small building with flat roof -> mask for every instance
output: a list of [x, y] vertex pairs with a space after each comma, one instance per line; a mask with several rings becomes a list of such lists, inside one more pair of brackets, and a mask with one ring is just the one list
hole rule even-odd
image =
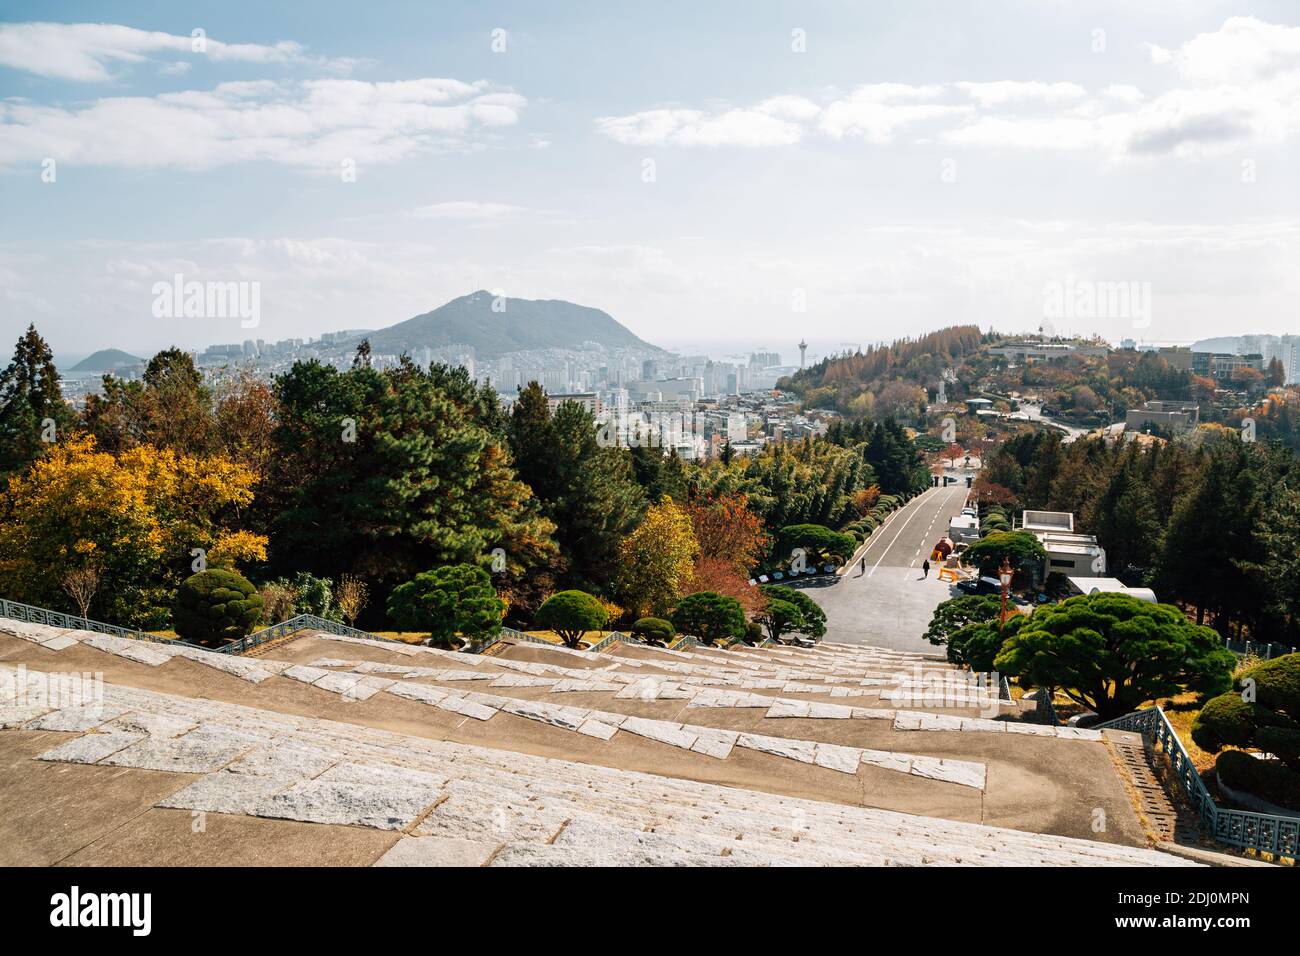
[[1141, 600], [1157, 604], [1157, 598], [1154, 591], [1148, 588], [1135, 588], [1126, 586], [1118, 579], [1110, 577], [1067, 576], [1067, 580], [1072, 594], [1077, 595], [1100, 593], [1115, 593], [1126, 594]]

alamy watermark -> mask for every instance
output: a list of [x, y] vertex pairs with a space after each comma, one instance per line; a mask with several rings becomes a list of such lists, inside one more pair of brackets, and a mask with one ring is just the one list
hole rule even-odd
[[28, 671], [25, 664], [20, 663], [15, 670], [0, 670], [0, 701], [21, 707], [59, 709], [74, 707], [102, 707], [104, 700], [104, 681], [102, 672], [58, 672]]
[[1053, 280], [1045, 283], [1043, 317], [1050, 320], [1087, 319], [1122, 319], [1130, 321], [1133, 328], [1146, 328], [1151, 325], [1152, 315], [1151, 283], [1136, 281], [1098, 281], [1076, 280], [1071, 275], [1063, 281]]
[[171, 282], [159, 281], [154, 284], [151, 291], [153, 296], [152, 313], [155, 318], [197, 318], [218, 319], [239, 318], [241, 328], [250, 329], [260, 326], [260, 281], [187, 281], [183, 274], [176, 273]]

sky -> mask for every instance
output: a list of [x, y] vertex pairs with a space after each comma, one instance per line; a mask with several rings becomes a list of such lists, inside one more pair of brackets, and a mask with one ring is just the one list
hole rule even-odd
[[[701, 342], [775, 346], [787, 354], [802, 336], [824, 348], [888, 340], [960, 323], [1177, 343], [1219, 334], [1300, 332], [1300, 4], [1285, 2], [991, 0], [987, 2], [623, 3], [25, 3], [0, 0], [0, 343], [34, 322], [59, 354], [185, 347], [387, 326], [481, 287], [516, 298], [561, 298], [604, 309], [649, 342], [682, 349]], [[257, 316], [159, 309], [158, 296], [179, 274], [184, 282], [257, 284]], [[1060, 299], [1121, 283], [1128, 300], [1060, 310]]]

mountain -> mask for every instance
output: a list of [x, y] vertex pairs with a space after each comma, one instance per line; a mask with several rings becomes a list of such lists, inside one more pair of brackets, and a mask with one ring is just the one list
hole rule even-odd
[[1228, 336], [1198, 340], [1189, 347], [1195, 352], [1211, 352], [1229, 354], [1235, 354], [1237, 350], [1238, 340], [1236, 336]]
[[604, 311], [559, 300], [503, 299], [503, 310], [493, 311], [494, 296], [485, 290], [454, 299], [432, 311], [369, 334], [369, 340], [374, 353], [394, 354], [426, 347], [434, 348], [454, 344], [469, 344], [480, 358], [494, 358], [511, 351], [551, 348], [579, 349], [589, 341], [608, 348], [628, 348], [662, 351], [640, 339]]
[[143, 360], [118, 349], [106, 349], [95, 352], [67, 371], [72, 372], [104, 372], [127, 366], [141, 364]]

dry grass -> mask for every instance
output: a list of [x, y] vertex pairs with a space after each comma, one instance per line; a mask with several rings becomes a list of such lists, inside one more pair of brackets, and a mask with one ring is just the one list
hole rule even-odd
[[407, 632], [382, 631], [378, 632], [374, 632], [377, 636], [413, 645], [420, 644], [428, 638], [428, 632]]
[[[524, 632], [529, 635], [557, 645], [563, 645], [563, 639], [553, 631], [547, 630], [532, 630]], [[583, 642], [589, 645], [594, 645], [614, 631], [586, 632], [583, 638]]]

